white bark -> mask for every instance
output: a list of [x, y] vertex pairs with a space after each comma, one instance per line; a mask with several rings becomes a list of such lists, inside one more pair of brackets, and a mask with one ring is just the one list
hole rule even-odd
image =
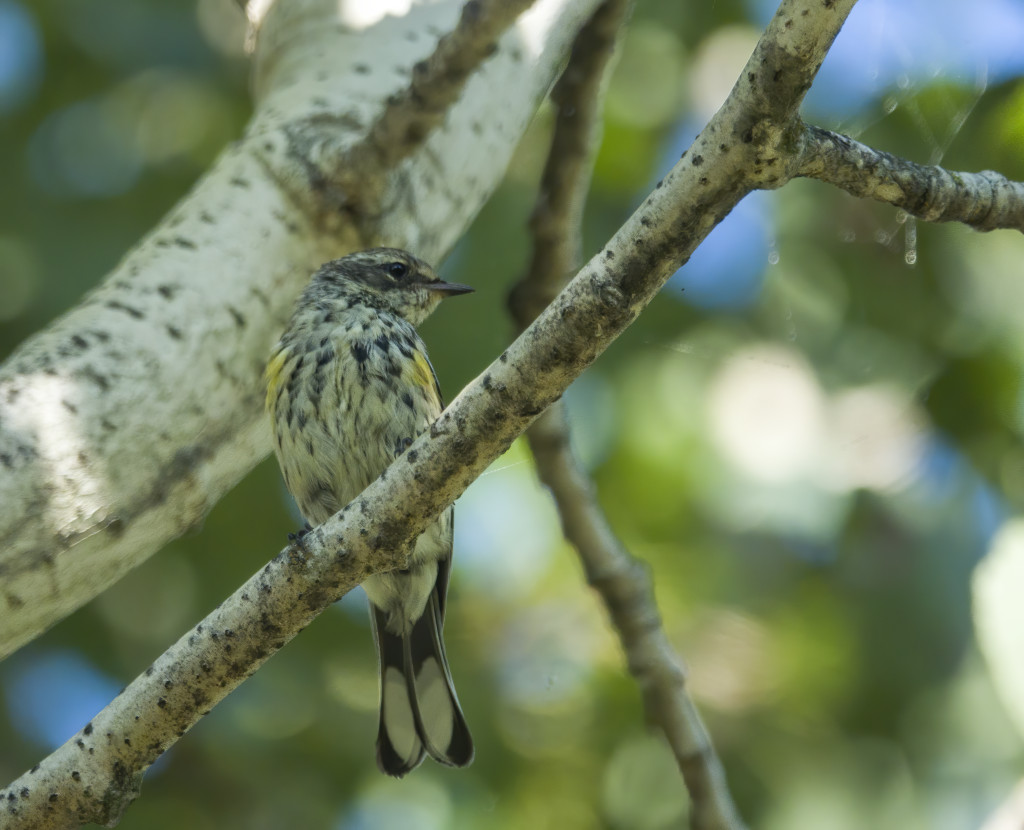
[[370, 244], [395, 244], [436, 263], [449, 250], [502, 177], [510, 155], [596, 0], [540, 0], [500, 39], [498, 51], [481, 65], [436, 131], [388, 170], [331, 169], [364, 138], [389, 98], [407, 85], [415, 64], [433, 53], [440, 35], [454, 28], [463, 4], [457, 0], [413, 2], [404, 17], [385, 17], [362, 29], [355, 24], [358, 3], [330, 0], [291, 0], [271, 6], [260, 27], [254, 64], [255, 113], [244, 137], [223, 153], [208, 174], [79, 306], [24, 344], [0, 369], [0, 658], [86, 602], [170, 540], [199, 524], [215, 502], [269, 452], [269, 435], [262, 410], [261, 374], [265, 358], [307, 276], [322, 262]]

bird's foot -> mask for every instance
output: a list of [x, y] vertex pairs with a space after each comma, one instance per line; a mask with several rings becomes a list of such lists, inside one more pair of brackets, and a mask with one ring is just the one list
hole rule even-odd
[[304, 528], [303, 528], [297, 532], [292, 532], [288, 533], [288, 539], [289, 543], [302, 545], [305, 536], [312, 530], [312, 526], [306, 521]]

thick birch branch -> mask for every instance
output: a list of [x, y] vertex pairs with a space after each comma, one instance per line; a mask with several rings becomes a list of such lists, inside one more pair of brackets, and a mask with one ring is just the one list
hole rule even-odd
[[[115, 822], [136, 794], [144, 770], [204, 714], [323, 610], [371, 573], [401, 566], [410, 542], [476, 478], [634, 319], [727, 211], [763, 176], [745, 176], [750, 156], [773, 151], [780, 133], [769, 125], [773, 112], [790, 119], [854, 1], [784, 0], [731, 96], [694, 144], [629, 220], [516, 341], [482, 375], [469, 384], [429, 430], [354, 502], [304, 537], [303, 544], [287, 548], [154, 663], [80, 733], [0, 793], [0, 807], [11, 829], [69, 827], [84, 821]], [[776, 79], [771, 102], [763, 96], [760, 75]]]
[[[413, 3], [406, 17], [384, 17], [367, 28], [345, 17], [347, 5], [328, 0], [290, 0], [272, 5], [261, 22], [254, 63], [255, 113], [243, 139], [224, 152], [207, 175], [79, 306], [24, 344], [0, 369], [0, 657], [9, 653], [97, 594], [170, 540], [199, 524], [216, 501], [270, 451], [269, 432], [262, 411], [262, 366], [299, 290], [319, 263], [373, 243], [396, 245], [435, 262], [452, 246], [502, 177], [512, 151], [597, 0], [539, 0], [494, 44], [494, 34], [510, 21], [501, 2], [475, 3], [485, 45], [471, 53], [483, 63], [462, 64], [457, 84], [446, 78], [448, 109], [439, 127], [406, 143], [402, 161], [385, 172], [348, 170], [338, 177], [338, 158], [372, 140], [373, 125], [394, 117], [388, 101], [395, 96], [405, 117], [416, 121], [419, 104], [402, 98], [418, 63], [430, 60], [442, 34], [457, 26], [461, 5], [457, 0]], [[497, 8], [501, 25], [483, 25]], [[457, 42], [470, 48], [464, 31]]]
[[830, 183], [857, 197], [870, 198], [896, 206], [921, 219], [932, 222], [960, 222], [979, 230], [1012, 229], [1024, 232], [1024, 183], [1013, 181], [994, 171], [973, 173], [948, 171], [941, 167], [919, 164], [873, 149], [846, 136], [805, 124], [799, 175]]
[[[733, 803], [723, 769], [699, 713], [686, 688], [686, 671], [664, 632], [647, 569], [622, 546], [609, 525], [597, 501], [593, 483], [574, 457], [564, 405], [557, 401], [528, 428], [527, 435], [540, 478], [553, 495], [565, 535], [579, 555], [586, 577], [605, 605], [623, 648], [629, 669], [641, 689], [648, 721], [662, 730], [674, 754], [691, 798], [690, 823], [692, 830], [737, 830], [744, 825]], [[580, 255], [582, 216], [600, 124], [601, 88], [607, 63], [628, 8], [626, 0], [608, 0], [578, 35], [569, 64], [552, 93], [557, 113], [552, 140], [530, 226], [534, 252], [526, 274], [510, 293], [509, 308], [520, 330], [525, 329], [560, 290]]]

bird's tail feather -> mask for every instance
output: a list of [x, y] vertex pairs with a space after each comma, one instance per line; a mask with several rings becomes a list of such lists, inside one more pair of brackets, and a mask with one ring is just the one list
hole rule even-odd
[[395, 635], [386, 630], [387, 615], [371, 603], [371, 611], [380, 667], [381, 706], [377, 746], [378, 767], [386, 774], [400, 778], [420, 764], [426, 752], [443, 765], [460, 767], [469, 764], [474, 756], [473, 743], [454, 689], [441, 636], [441, 613], [436, 590], [431, 596], [423, 614], [406, 636]]

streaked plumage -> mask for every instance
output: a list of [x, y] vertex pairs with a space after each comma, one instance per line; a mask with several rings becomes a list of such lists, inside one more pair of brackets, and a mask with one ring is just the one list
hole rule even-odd
[[[358, 495], [441, 414], [442, 402], [437, 380], [416, 328], [445, 296], [470, 291], [467, 287], [442, 282], [428, 265], [400, 249], [372, 249], [322, 265], [303, 294], [267, 366], [267, 406], [274, 430], [276, 451], [287, 486], [307, 521], [318, 525]], [[371, 616], [380, 665], [381, 703], [377, 750], [378, 765], [386, 774], [401, 776], [417, 766], [426, 753], [445, 765], [464, 766], [473, 759], [473, 745], [452, 684], [441, 636], [452, 553], [453, 510], [449, 508], [417, 541], [409, 570], [372, 576], [362, 584], [371, 602]]]

